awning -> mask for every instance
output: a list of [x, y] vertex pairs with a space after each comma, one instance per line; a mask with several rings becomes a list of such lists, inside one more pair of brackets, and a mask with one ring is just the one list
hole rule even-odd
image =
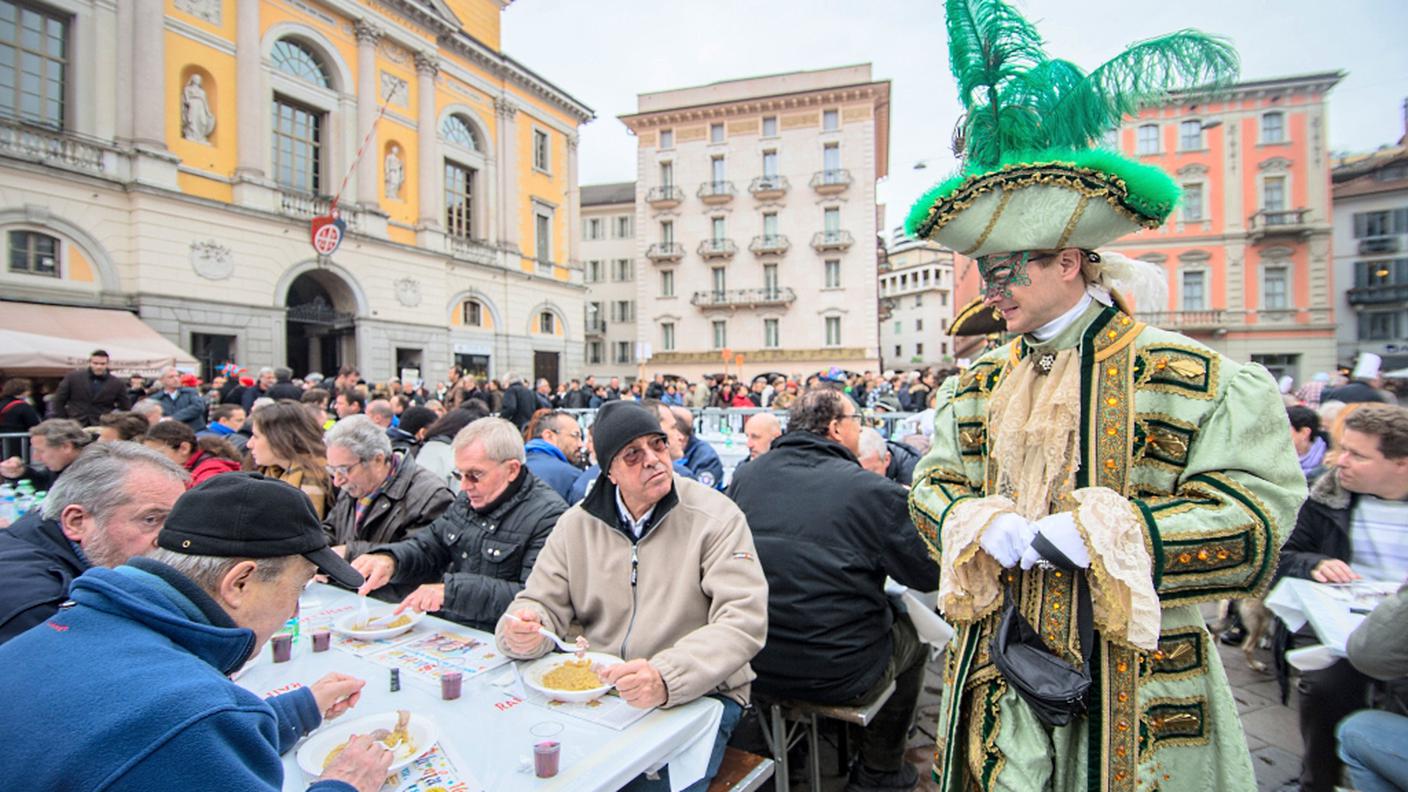
[[87, 365], [91, 351], [101, 348], [110, 354], [110, 370], [117, 374], [158, 375], [161, 369], [173, 365], [184, 371], [198, 372], [197, 360], [127, 311], [36, 304], [0, 301], [0, 373], [7, 377], [20, 376], [40, 377], [57, 376]]

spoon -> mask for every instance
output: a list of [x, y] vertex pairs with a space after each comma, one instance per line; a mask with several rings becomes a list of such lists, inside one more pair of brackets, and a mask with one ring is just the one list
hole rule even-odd
[[[581, 648], [574, 644], [567, 643], [554, 633], [550, 631], [545, 627], [540, 627], [537, 631], [540, 635], [552, 641], [560, 649], [565, 652], [579, 653], [583, 651]], [[506, 616], [516, 621], [523, 622], [524, 620], [509, 612]]]

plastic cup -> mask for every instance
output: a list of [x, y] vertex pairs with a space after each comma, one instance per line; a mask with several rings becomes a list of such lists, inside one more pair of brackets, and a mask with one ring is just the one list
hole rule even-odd
[[312, 648], [314, 652], [322, 652], [327, 651], [330, 647], [330, 632], [326, 630], [319, 630], [312, 633]]
[[534, 755], [535, 775], [540, 778], [550, 778], [556, 776], [559, 770], [560, 750], [560, 744], [555, 741], [543, 741], [535, 744], [534, 749]]
[[278, 663], [286, 662], [291, 659], [293, 636], [288, 634], [277, 634], [271, 638], [273, 653], [273, 662]]
[[440, 677], [442, 700], [454, 700], [460, 698], [462, 691], [462, 686], [463, 676], [461, 672], [446, 672]]

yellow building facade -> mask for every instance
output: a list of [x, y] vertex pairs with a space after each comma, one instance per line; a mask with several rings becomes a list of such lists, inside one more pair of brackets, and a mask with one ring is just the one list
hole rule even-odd
[[[8, 255], [0, 279], [2, 299], [127, 308], [208, 366], [232, 359], [244, 366], [289, 365], [298, 374], [352, 365], [374, 380], [414, 367], [433, 383], [454, 363], [490, 375], [573, 376], [582, 362], [583, 277], [578, 262], [577, 128], [593, 117], [591, 109], [499, 50], [500, 21], [508, 0], [0, 0], [0, 227]], [[310, 220], [335, 212], [347, 227], [341, 248], [319, 256], [310, 243]]]

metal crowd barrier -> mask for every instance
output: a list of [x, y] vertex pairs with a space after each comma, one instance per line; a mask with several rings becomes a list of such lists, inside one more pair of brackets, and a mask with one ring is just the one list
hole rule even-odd
[[[742, 435], [744, 425], [751, 416], [759, 413], [770, 412], [777, 417], [785, 432], [789, 413], [785, 410], [775, 410], [760, 408], [705, 408], [693, 409], [695, 434], [706, 438], [735, 436]], [[873, 411], [863, 410], [866, 425], [874, 427], [887, 439], [900, 440], [909, 435], [921, 433], [919, 413]], [[576, 417], [584, 432], [588, 431], [595, 418], [596, 409], [567, 409], [561, 411]]]
[[31, 462], [30, 438], [28, 432], [18, 433], [0, 433], [0, 460], [18, 457], [27, 465]]

